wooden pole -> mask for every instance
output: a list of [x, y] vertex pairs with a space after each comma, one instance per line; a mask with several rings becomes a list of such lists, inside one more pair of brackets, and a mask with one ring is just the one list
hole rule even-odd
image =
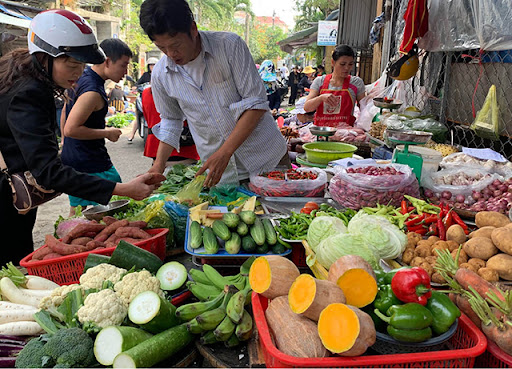
[[[380, 33], [379, 42], [373, 46], [373, 50], [372, 73], [372, 78], [371, 76], [372, 81], [376, 81], [380, 76], [381, 65], [382, 55], [382, 44], [384, 28], [382, 28]], [[376, 16], [378, 16], [382, 13], [383, 5], [384, 0], [377, 0], [377, 7]]]
[[332, 73], [332, 54], [335, 48], [335, 46], [326, 46], [325, 49], [325, 68], [326, 74]]

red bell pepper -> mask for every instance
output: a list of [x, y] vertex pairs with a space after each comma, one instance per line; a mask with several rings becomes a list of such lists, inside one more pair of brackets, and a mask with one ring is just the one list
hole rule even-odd
[[391, 281], [391, 287], [393, 292], [400, 301], [407, 303], [417, 303], [422, 305], [426, 305], [428, 300], [432, 295], [431, 291], [430, 278], [428, 274], [424, 269], [418, 267], [414, 267], [409, 269], [401, 269], [394, 275]]

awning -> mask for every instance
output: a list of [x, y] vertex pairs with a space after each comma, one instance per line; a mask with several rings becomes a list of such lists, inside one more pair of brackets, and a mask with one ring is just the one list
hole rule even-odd
[[28, 28], [30, 24], [30, 20], [11, 16], [6, 14], [2, 12], [0, 12], [0, 24], [6, 24], [29, 29]]

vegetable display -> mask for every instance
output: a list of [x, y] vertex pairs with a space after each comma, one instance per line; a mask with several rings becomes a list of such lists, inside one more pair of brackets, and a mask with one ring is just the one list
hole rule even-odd
[[314, 168], [292, 170], [276, 171], [268, 173], [264, 173], [260, 175], [252, 175], [250, 178], [249, 189], [255, 193], [262, 196], [285, 197], [323, 197], [324, 192], [327, 181], [327, 176], [324, 171]]
[[421, 268], [414, 267], [410, 269], [403, 269], [396, 272], [391, 281], [391, 288], [398, 299], [404, 302], [413, 302], [422, 305], [426, 305], [427, 301], [431, 296], [430, 278], [427, 272]]

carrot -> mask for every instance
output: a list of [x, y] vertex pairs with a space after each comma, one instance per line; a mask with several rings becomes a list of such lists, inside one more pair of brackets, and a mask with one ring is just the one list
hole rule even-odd
[[63, 255], [57, 253], [53, 253], [53, 252], [49, 254], [48, 253], [45, 257], [44, 256], [42, 260], [49, 260], [62, 257]]
[[489, 282], [485, 280], [476, 273], [468, 269], [463, 268], [459, 268], [454, 276], [456, 280], [464, 290], [469, 290], [469, 286], [473, 287], [484, 299], [488, 297], [487, 292], [494, 291], [499, 298], [504, 301], [505, 299], [501, 292], [494, 286]]
[[147, 227], [147, 222], [143, 221], [130, 221], [128, 226], [131, 227], [135, 227], [143, 229]]
[[80, 245], [84, 246], [88, 244], [87, 243], [93, 240], [91, 237], [80, 237], [71, 241], [70, 245]]
[[119, 238], [130, 237], [130, 238], [143, 239], [147, 239], [152, 237], [147, 233], [139, 228], [131, 227], [121, 227], [116, 230], [115, 233]]
[[129, 224], [128, 220], [124, 219], [125, 220], [120, 220], [113, 223], [104, 228], [100, 233], [98, 233], [94, 239], [95, 240], [103, 242], [107, 240], [116, 230], [122, 227], [127, 227]]
[[467, 298], [463, 296], [459, 295], [456, 295], [456, 304], [461, 311], [468, 316], [471, 320], [477, 327], [481, 327], [482, 323], [480, 318], [478, 316], [473, 310]]
[[118, 221], [117, 219], [111, 216], [106, 216], [104, 217], [103, 217], [102, 221], [108, 226]]
[[102, 224], [92, 223], [93, 222], [89, 223], [83, 223], [79, 224], [72, 229], [62, 240], [63, 243], [67, 244], [72, 240], [76, 238], [81, 237], [90, 232], [95, 232], [96, 234], [104, 229], [106, 226]]
[[501, 328], [491, 323], [489, 324], [482, 324], [481, 327], [483, 332], [489, 340], [494, 342], [504, 351], [510, 355], [512, 355], [512, 328], [508, 324], [504, 324]]
[[52, 235], [47, 235], [45, 239], [46, 245], [55, 253], [62, 255], [68, 255], [77, 253], [85, 251], [85, 246], [77, 245], [71, 245], [64, 242], [58, 240]]
[[39, 260], [43, 259], [44, 257], [45, 256], [51, 253], [52, 253], [52, 251], [49, 247], [45, 246], [42, 246], [35, 251], [32, 257], [32, 260], [38, 259]]

